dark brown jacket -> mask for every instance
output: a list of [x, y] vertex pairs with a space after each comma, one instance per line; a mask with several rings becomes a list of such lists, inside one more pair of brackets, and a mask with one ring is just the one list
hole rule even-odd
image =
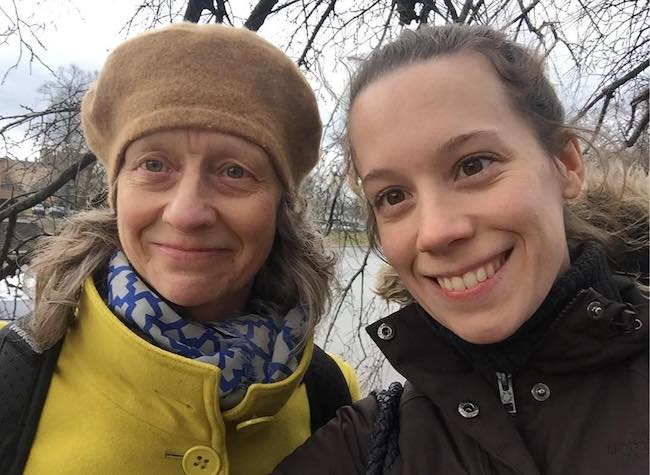
[[[496, 375], [492, 380], [477, 370], [432, 329], [426, 315], [414, 304], [369, 326], [370, 334], [394, 367], [408, 379], [399, 404], [399, 455], [390, 474], [419, 474], [624, 475], [648, 475], [648, 301], [629, 279], [615, 278], [619, 296], [609, 299], [592, 288], [579, 292], [564, 308], [555, 325], [521, 370], [511, 375], [516, 414], [508, 414], [507, 391], [499, 391]], [[324, 427], [277, 468], [276, 474], [366, 474], [368, 446], [377, 410], [374, 398], [370, 397], [339, 411], [337, 418]]]

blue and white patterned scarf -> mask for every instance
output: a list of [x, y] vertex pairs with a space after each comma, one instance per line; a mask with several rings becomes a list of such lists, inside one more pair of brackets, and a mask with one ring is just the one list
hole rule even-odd
[[230, 409], [242, 400], [249, 386], [254, 383], [270, 383], [280, 381], [290, 376], [298, 365], [302, 352], [296, 345], [304, 335], [306, 327], [304, 313], [299, 306], [291, 310], [283, 317], [274, 312], [261, 301], [253, 300], [249, 305], [255, 313], [233, 315], [229, 318], [206, 324], [191, 321], [183, 318], [139, 277], [122, 251], [118, 250], [113, 254], [108, 267], [107, 294], [106, 298], [108, 307], [125, 323], [154, 344], [168, 351], [217, 366], [221, 369], [219, 388], [221, 409]]

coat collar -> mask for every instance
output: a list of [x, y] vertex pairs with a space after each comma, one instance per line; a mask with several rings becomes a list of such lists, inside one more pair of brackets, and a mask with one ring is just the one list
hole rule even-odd
[[[582, 290], [565, 306], [535, 353], [531, 356], [530, 365], [547, 372], [564, 373], [594, 370], [603, 365], [615, 364], [645, 350], [648, 338], [648, 302], [627, 278], [617, 278], [616, 282], [619, 289], [628, 295], [632, 294], [634, 302], [628, 303], [607, 297], [592, 288]], [[377, 345], [394, 367], [409, 380], [414, 382], [422, 378], [429, 379], [431, 374], [442, 376], [470, 373], [474, 371], [471, 365], [436, 332], [429, 323], [430, 316], [417, 304], [412, 304], [368, 326], [366, 330]], [[390, 328], [390, 338], [386, 338], [386, 328]]]
[[[286, 403], [301, 382], [311, 359], [314, 341], [309, 340], [304, 350], [300, 363], [292, 375], [280, 382], [269, 384], [254, 384], [250, 386], [244, 399], [236, 406], [222, 413], [218, 410], [218, 385], [220, 369], [212, 365], [192, 360], [163, 350], [149, 343], [128, 329], [107, 307], [98, 292], [92, 278], [88, 278], [85, 282], [77, 312], [77, 319], [66, 337], [65, 346], [69, 350], [74, 349], [69, 354], [77, 355], [79, 367], [89, 369], [87, 376], [90, 383], [102, 388], [106, 395], [118, 404], [129, 406], [130, 412], [151, 414], [152, 423], [160, 427], [165, 427], [165, 418], [182, 407], [199, 420], [212, 420], [216, 425], [244, 423], [251, 420], [274, 416]], [[151, 410], [159, 404], [162, 411]]]

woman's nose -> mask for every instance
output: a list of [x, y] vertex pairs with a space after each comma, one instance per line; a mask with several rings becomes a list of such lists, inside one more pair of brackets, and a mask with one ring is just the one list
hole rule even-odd
[[177, 229], [183, 232], [190, 232], [194, 230], [212, 225], [216, 222], [217, 216], [217, 211], [214, 205], [215, 200], [214, 191], [205, 186], [201, 183], [200, 176], [194, 179], [190, 177], [183, 177], [170, 192], [171, 192], [164, 209], [162, 218], [164, 222]]
[[471, 238], [475, 232], [475, 225], [473, 217], [466, 211], [463, 203], [452, 200], [442, 200], [438, 198], [428, 198], [418, 204], [419, 211], [417, 215], [417, 235], [416, 244], [418, 252], [433, 252], [445, 249]]

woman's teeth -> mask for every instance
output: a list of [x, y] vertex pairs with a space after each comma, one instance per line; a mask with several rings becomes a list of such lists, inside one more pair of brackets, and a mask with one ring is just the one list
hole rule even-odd
[[504, 260], [503, 254], [492, 261], [471, 271], [467, 272], [461, 276], [447, 277], [439, 277], [436, 279], [439, 285], [444, 289], [448, 291], [461, 291], [469, 289], [486, 280], [494, 276], [494, 275], [503, 264]]

